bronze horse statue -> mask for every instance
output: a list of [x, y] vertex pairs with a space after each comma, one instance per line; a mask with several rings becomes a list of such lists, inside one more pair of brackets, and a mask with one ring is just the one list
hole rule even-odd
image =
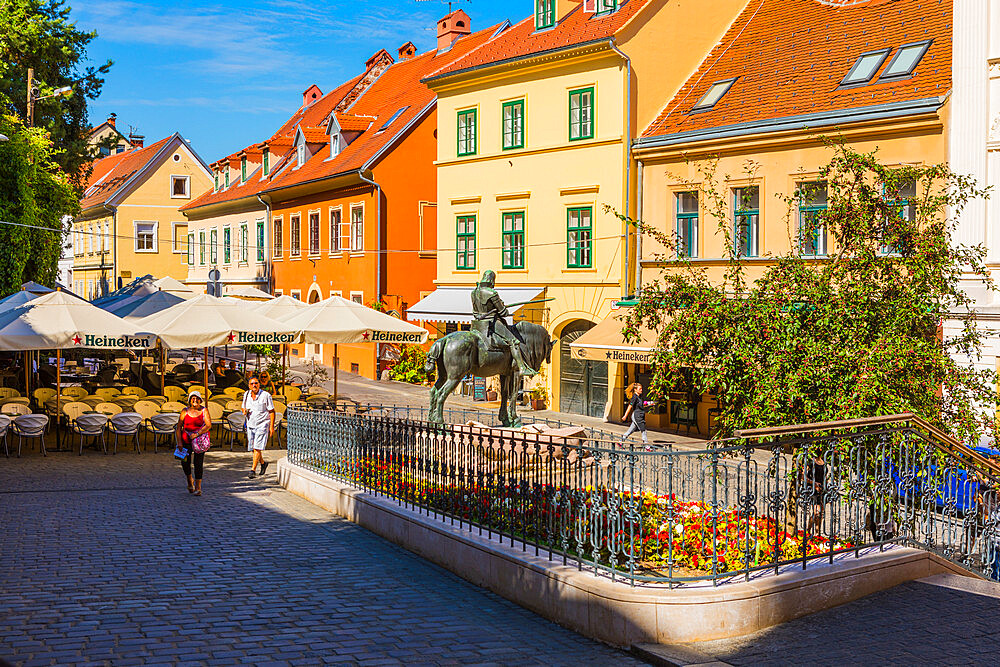
[[[436, 370], [436, 379], [430, 393], [430, 405], [429, 422], [443, 423], [444, 402], [463, 378], [469, 375], [483, 377], [500, 376], [501, 391], [500, 420], [503, 425], [513, 427], [522, 425], [516, 410], [516, 395], [521, 383], [521, 375], [509, 347], [490, 347], [481, 364], [479, 362], [479, 334], [472, 331], [458, 331], [447, 335], [434, 342], [429, 351], [425, 368], [428, 373]], [[530, 368], [540, 368], [542, 362], [550, 362], [552, 350], [556, 341], [552, 340], [543, 326], [520, 320], [514, 326], [522, 342], [522, 353]]]

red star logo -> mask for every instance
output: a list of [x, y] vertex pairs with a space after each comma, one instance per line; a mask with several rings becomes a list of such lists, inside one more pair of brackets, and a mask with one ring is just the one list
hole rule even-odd
[[235, 334], [231, 332], [228, 336], [228, 342], [232, 343], [235, 339]]
[[369, 338], [369, 334], [366, 330], [362, 335], [364, 340], [367, 341]]
[[76, 335], [72, 340], [74, 344], [79, 345], [82, 343], [82, 338], [78, 335]]

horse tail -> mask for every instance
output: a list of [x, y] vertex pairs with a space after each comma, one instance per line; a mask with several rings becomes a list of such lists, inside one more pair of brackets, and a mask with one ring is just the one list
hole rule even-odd
[[430, 373], [434, 372], [436, 366], [441, 356], [444, 346], [444, 338], [440, 338], [433, 343], [427, 355], [424, 369], [426, 373]]

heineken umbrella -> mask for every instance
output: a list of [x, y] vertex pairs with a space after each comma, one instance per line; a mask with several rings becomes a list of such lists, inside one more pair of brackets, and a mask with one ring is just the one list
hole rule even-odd
[[[305, 302], [287, 295], [282, 295], [263, 302], [248, 304], [256, 313], [282, 321], [309, 306]], [[281, 348], [282, 367], [281, 372], [281, 384], [286, 383], [286, 371], [288, 350], [285, 344]]]
[[21, 351], [77, 348], [116, 349], [149, 349], [156, 338], [141, 333], [139, 327], [78, 298], [59, 292], [51, 292], [15, 307], [0, 311], [0, 349]]
[[153, 286], [162, 291], [169, 292], [186, 299], [193, 297], [199, 294], [190, 287], [169, 276], [152, 281]]
[[29, 281], [22, 284], [21, 289], [38, 295], [41, 295], [53, 292], [53, 289], [45, 286], [33, 281]]
[[261, 344], [285, 344], [297, 341], [299, 337], [298, 329], [254, 312], [244, 302], [234, 299], [225, 299], [201, 294], [170, 307], [158, 313], [132, 322], [137, 327], [155, 334], [169, 349], [202, 347], [204, 351], [204, 385], [207, 391], [208, 377], [208, 348], [223, 345], [243, 346]]
[[429, 333], [426, 329], [344, 298], [332, 295], [327, 299], [310, 305], [294, 314], [282, 319], [287, 325], [302, 333], [302, 342], [317, 344], [334, 344], [334, 398], [337, 394], [337, 345], [341, 343], [371, 343], [420, 344], [425, 343]]
[[[83, 300], [59, 291], [55, 291], [31, 300], [21, 305], [0, 311], [0, 349], [23, 351], [55, 349], [57, 353], [56, 368], [56, 415], [60, 410], [61, 378], [61, 350], [75, 348], [118, 349], [150, 349], [155, 338], [140, 334], [134, 325]], [[27, 390], [29, 365], [25, 364]], [[57, 445], [59, 441], [59, 432], [57, 428]]]
[[0, 300], [0, 310], [5, 310], [14, 307], [22, 305], [39, 297], [39, 295], [25, 290], [21, 290]]
[[239, 286], [229, 285], [225, 287], [224, 296], [237, 298], [246, 300], [263, 301], [272, 299], [273, 295], [269, 294], [258, 288], [248, 285]]

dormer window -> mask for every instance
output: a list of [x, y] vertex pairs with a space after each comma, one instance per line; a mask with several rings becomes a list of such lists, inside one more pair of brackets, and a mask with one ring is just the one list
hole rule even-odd
[[345, 146], [345, 142], [342, 136], [339, 132], [331, 133], [330, 138], [330, 157], [335, 158], [342, 151]]
[[615, 12], [618, 7], [618, 0], [592, 0], [596, 5], [595, 13], [598, 15]]
[[219, 176], [218, 171], [214, 172], [214, 190], [216, 193], [219, 189]]
[[263, 175], [266, 176], [269, 174], [269, 150], [264, 147], [262, 161], [262, 165]]
[[296, 151], [297, 167], [301, 167], [305, 164], [306, 160], [306, 147], [304, 141], [301, 141], [296, 147]]
[[555, 25], [555, 10], [556, 0], [536, 0], [535, 28], [538, 30], [549, 28]]
[[241, 159], [241, 183], [245, 183], [247, 179], [247, 159], [244, 155]]
[[224, 181], [225, 188], [229, 188], [230, 182], [230, 175], [228, 165], [225, 172]]

